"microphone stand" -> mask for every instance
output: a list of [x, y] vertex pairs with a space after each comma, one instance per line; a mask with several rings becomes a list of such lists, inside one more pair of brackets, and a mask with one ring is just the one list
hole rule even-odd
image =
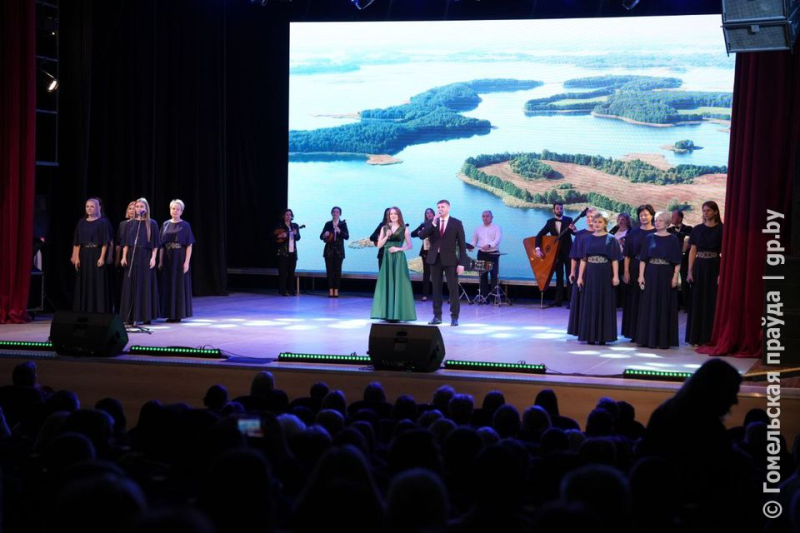
[[[137, 217], [137, 226], [133, 249], [133, 252], [128, 272], [128, 278], [130, 279], [134, 266], [139, 235], [142, 220], [141, 215]], [[133, 325], [126, 326], [126, 332], [135, 333], [143, 333], [152, 334], [152, 331], [148, 328], [138, 325], [132, 320], [129, 323]], [[133, 312], [134, 303], [132, 298], [130, 309], [126, 318], [130, 319]], [[138, 284], [136, 288], [138, 289]]]

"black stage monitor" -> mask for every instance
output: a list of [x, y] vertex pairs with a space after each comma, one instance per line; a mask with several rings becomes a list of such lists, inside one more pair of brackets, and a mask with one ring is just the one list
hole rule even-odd
[[103, 357], [111, 357], [120, 354], [128, 343], [128, 336], [119, 316], [115, 314], [95, 313], [84, 313], [68, 311], [62, 311], [55, 314], [51, 326], [50, 337], [55, 351], [60, 355]]
[[445, 349], [442, 336], [438, 327], [401, 324], [381, 324], [377, 323], [372, 325], [370, 332], [368, 353], [374, 369], [389, 370], [397, 370], [417, 372], [433, 372], [439, 369], [445, 355]]

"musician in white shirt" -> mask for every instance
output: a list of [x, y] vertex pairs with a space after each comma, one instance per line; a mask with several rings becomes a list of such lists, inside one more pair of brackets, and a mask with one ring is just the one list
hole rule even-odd
[[[477, 259], [492, 262], [492, 267], [489, 272], [482, 273], [480, 280], [480, 294], [484, 297], [494, 290], [498, 282], [499, 260], [499, 246], [502, 239], [502, 231], [499, 225], [493, 224], [493, 215], [491, 211], [487, 210], [482, 213], [483, 224], [477, 227], [474, 232], [471, 243], [478, 250]], [[489, 283], [489, 273], [491, 273], [491, 283]]]

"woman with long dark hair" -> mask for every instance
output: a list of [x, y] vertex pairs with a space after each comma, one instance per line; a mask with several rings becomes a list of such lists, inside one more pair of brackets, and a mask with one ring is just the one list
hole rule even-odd
[[385, 248], [384, 257], [376, 284], [371, 313], [371, 318], [384, 320], [392, 322], [417, 320], [413, 294], [405, 251], [411, 249], [410, 233], [404, 222], [402, 214], [399, 208], [393, 207], [389, 210], [387, 223], [381, 230], [377, 246]]
[[76, 274], [76, 281], [73, 305], [74, 311], [108, 313], [111, 308], [111, 295], [108, 290], [107, 273], [105, 266], [105, 261], [108, 248], [112, 240], [113, 229], [107, 219], [103, 217], [100, 203], [97, 198], [89, 198], [85, 204], [85, 216], [78, 221], [74, 232], [72, 256], [71, 261], [75, 268]]
[[703, 224], [694, 227], [690, 236], [689, 264], [687, 280], [692, 286], [691, 301], [688, 310], [686, 333], [686, 341], [694, 346], [705, 344], [710, 340], [713, 327], [720, 269], [720, 259], [722, 247], [723, 226], [718, 205], [713, 201], [707, 201], [702, 206]]
[[677, 290], [679, 279], [680, 264], [682, 259], [681, 244], [677, 237], [667, 231], [671, 221], [671, 213], [664, 211], [656, 213], [655, 220], [656, 232], [647, 236], [641, 249], [638, 276], [638, 285], [643, 288], [637, 324], [636, 342], [642, 347], [665, 349], [679, 346], [678, 321], [678, 297]]
[[655, 211], [651, 204], [642, 204], [637, 209], [637, 218], [639, 222], [639, 226], [629, 231], [625, 239], [623, 281], [626, 285], [626, 300], [623, 308], [622, 325], [621, 330], [622, 336], [629, 338], [634, 342], [637, 330], [637, 322], [642, 291], [637, 282], [639, 267], [639, 255], [646, 236], [656, 232], [652, 222]]
[[281, 214], [281, 219], [275, 228], [272, 236], [276, 244], [276, 251], [278, 258], [278, 276], [279, 294], [282, 296], [291, 296], [296, 295], [295, 286], [295, 271], [298, 257], [296, 243], [301, 239], [300, 226], [293, 222], [294, 216], [292, 209], [285, 209]]
[[124, 238], [126, 226], [129, 221], [135, 217], [135, 208], [136, 200], [129, 202], [126, 210], [124, 218], [119, 224], [116, 233], [114, 244], [114, 303], [116, 312], [119, 313], [121, 308], [121, 297], [124, 280], [125, 269], [121, 265], [122, 252], [124, 245]]
[[160, 238], [157, 223], [151, 219], [149, 203], [142, 197], [135, 202], [135, 218], [129, 221], [125, 227], [121, 264], [125, 268], [120, 313], [122, 320], [127, 324], [148, 323], [159, 316], [159, 301], [155, 270]]
[[578, 339], [593, 344], [603, 344], [617, 340], [617, 319], [615, 303], [614, 287], [619, 284], [618, 261], [622, 255], [615, 237], [607, 233], [609, 214], [597, 211], [593, 219], [594, 234], [585, 238], [577, 284], [582, 293]]
[[320, 235], [320, 239], [325, 242], [323, 256], [325, 260], [327, 279], [329, 291], [329, 298], [338, 298], [341, 281], [342, 264], [345, 257], [345, 250], [344, 241], [349, 240], [349, 233], [345, 219], [341, 219], [342, 209], [335, 205], [331, 210], [332, 220], [327, 221]]
[[[628, 234], [632, 228], [631, 218], [629, 214], [622, 212], [617, 217], [617, 226], [608, 233], [612, 233], [620, 246], [623, 256], [620, 261], [619, 270], [624, 276], [624, 256], [625, 242]], [[616, 288], [616, 307], [621, 309], [624, 305], [627, 293], [627, 285], [621, 282]]]
[[159, 258], [159, 269], [162, 273], [161, 282], [161, 316], [166, 318], [168, 322], [180, 322], [182, 318], [193, 316], [192, 303], [192, 286], [190, 264], [193, 246], [195, 241], [190, 224], [181, 218], [185, 208], [184, 202], [179, 199], [175, 199], [170, 202], [170, 212], [171, 218], [162, 225], [160, 236], [161, 247]]
[[[423, 268], [422, 301], [427, 301], [427, 297], [431, 294], [431, 271], [430, 266], [426, 260], [430, 246], [430, 238], [422, 238], [423, 241], [420, 250], [419, 255], [422, 259]], [[410, 234], [412, 238], [417, 238], [424, 227], [426, 222], [432, 222], [436, 213], [432, 208], [426, 208], [424, 215], [424, 219], [420, 226]]]

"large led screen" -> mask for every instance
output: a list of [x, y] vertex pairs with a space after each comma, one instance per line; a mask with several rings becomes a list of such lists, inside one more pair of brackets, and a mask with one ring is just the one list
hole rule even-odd
[[[298, 244], [299, 270], [325, 270], [320, 233], [333, 205], [340, 206], [350, 231], [343, 268], [345, 272], [377, 273], [376, 251], [368, 239], [389, 206], [399, 206], [412, 231], [422, 222], [425, 209], [446, 198], [451, 204], [451, 214], [464, 222], [469, 242], [483, 212], [490, 209], [503, 231], [501, 278], [533, 278], [522, 240], [536, 234], [550, 216], [553, 201], [564, 201], [566, 214], [574, 216], [589, 204], [612, 213], [632, 212], [642, 203], [651, 203], [657, 210], [683, 208], [688, 225], [701, 223], [701, 203], [713, 199], [724, 209], [734, 66], [734, 57], [727, 57], [718, 16], [689, 17], [500, 21], [381, 22], [369, 23], [293, 23], [290, 37], [289, 168], [289, 205], [297, 223], [307, 225]], [[420, 271], [419, 239], [407, 254], [412, 271]]]

